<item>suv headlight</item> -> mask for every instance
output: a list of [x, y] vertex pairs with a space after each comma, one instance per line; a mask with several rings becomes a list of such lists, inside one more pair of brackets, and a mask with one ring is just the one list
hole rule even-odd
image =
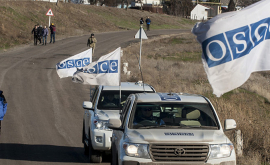
[[213, 159], [220, 158], [228, 157], [232, 154], [231, 153], [233, 150], [234, 149], [233, 144], [229, 143], [230, 144], [222, 144], [210, 145], [210, 151], [211, 149], [209, 159]]
[[94, 119], [94, 124], [96, 129], [103, 130], [112, 130], [108, 128], [108, 120], [100, 120], [96, 119], [95, 121]]
[[127, 156], [137, 157], [142, 158], [150, 159], [150, 157], [148, 151], [148, 144], [141, 144], [127, 143], [123, 143], [123, 147]]

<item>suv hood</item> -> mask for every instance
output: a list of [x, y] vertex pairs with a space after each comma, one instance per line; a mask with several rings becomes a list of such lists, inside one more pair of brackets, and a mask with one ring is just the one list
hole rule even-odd
[[109, 120], [111, 118], [115, 119], [119, 119], [120, 117], [119, 110], [98, 110], [96, 114], [97, 114], [97, 118], [101, 120]]
[[208, 130], [202, 129], [198, 130], [194, 129], [138, 129], [134, 130], [128, 130], [126, 134], [129, 140], [129, 142], [136, 143], [162, 143], [166, 142], [171, 143], [193, 142], [197, 142], [199, 143], [203, 142], [210, 143], [226, 143], [230, 142], [228, 138], [224, 135], [223, 131], [219, 130]]

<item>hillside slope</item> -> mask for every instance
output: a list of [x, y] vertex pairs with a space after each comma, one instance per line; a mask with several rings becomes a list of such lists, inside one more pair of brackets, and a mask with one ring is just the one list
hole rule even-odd
[[0, 7], [0, 49], [6, 49], [15, 45], [27, 44], [33, 40], [31, 32], [35, 24], [46, 25], [48, 26], [49, 22], [49, 17], [45, 15], [49, 9], [52, 9], [54, 16], [51, 17], [51, 23], [55, 24], [57, 28], [56, 37], [58, 39], [70, 36], [74, 36], [88, 34], [95, 32], [118, 31], [120, 30], [139, 29], [139, 20], [142, 16], [144, 19], [149, 15], [152, 21], [151, 29], [189, 29], [195, 24], [192, 21], [172, 16], [162, 14], [151, 13], [144, 11], [135, 10], [127, 9], [129, 10], [115, 8], [67, 3], [58, 3], [58, 6], [54, 3], [35, 1], [16, 1], [14, 2], [1, 2]]

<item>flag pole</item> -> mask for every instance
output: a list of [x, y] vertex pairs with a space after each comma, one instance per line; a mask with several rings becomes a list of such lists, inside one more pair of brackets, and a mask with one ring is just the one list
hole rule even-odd
[[123, 113], [122, 112], [121, 101], [121, 84], [120, 82], [119, 90], [120, 94], [119, 99], [119, 105], [120, 109], [119, 110], [119, 114]]
[[121, 74], [120, 70], [121, 66], [121, 50], [120, 48], [120, 52], [119, 65], [119, 89], [120, 93], [119, 98], [119, 108], [120, 106], [119, 114], [123, 113], [122, 112], [121, 101]]
[[51, 16], [49, 16], [49, 26], [47, 27], [50, 27], [50, 24]]
[[140, 55], [139, 64], [139, 68], [141, 68], [141, 58], [142, 44], [142, 34], [141, 36], [142, 30], [142, 26], [141, 24], [140, 31], [140, 35], [139, 35], [141, 40], [140, 43]]

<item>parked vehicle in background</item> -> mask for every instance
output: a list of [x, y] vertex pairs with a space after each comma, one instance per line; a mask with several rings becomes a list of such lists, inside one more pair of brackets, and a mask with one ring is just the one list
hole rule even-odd
[[[95, 87], [89, 101], [84, 101], [83, 106], [85, 110], [84, 115], [83, 124], [82, 141], [84, 145], [84, 153], [89, 156], [90, 162], [98, 163], [102, 162], [102, 158], [103, 154], [111, 153], [111, 142], [112, 130], [108, 128], [108, 121], [110, 118], [115, 119], [119, 119], [119, 114], [126, 99], [130, 94], [134, 93], [138, 93], [147, 92], [154, 93], [155, 89], [151, 86], [147, 84], [144, 84], [140, 82], [135, 83], [129, 82], [122, 82], [120, 87], [118, 86], [105, 86], [101, 85]], [[120, 88], [121, 90], [121, 96], [120, 93]]]
[[120, 119], [109, 119], [109, 128], [113, 129], [112, 142], [112, 165], [137, 165], [142, 164], [146, 165], [159, 164], [181, 164], [185, 165], [189, 164], [204, 165], [236, 165], [236, 159], [234, 147], [231, 141], [225, 136], [224, 131], [236, 128], [236, 122], [232, 119], [225, 120], [225, 129], [223, 130], [216, 112], [210, 101], [206, 97], [198, 95], [169, 93], [141, 93], [130, 95], [127, 99], [121, 114]]

